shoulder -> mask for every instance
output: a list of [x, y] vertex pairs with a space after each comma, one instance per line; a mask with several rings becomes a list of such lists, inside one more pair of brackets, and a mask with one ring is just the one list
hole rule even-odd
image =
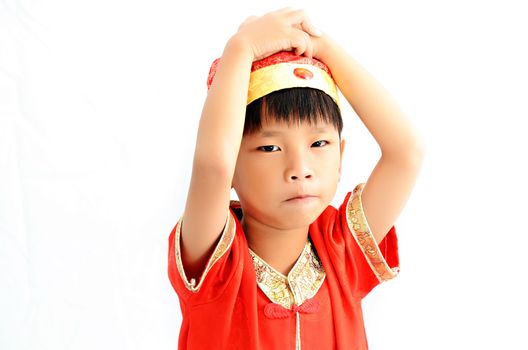
[[207, 257], [207, 261], [204, 268], [198, 278], [190, 278], [186, 272], [186, 267], [182, 260], [181, 231], [181, 225], [183, 218], [180, 218], [173, 229], [169, 237], [169, 277], [176, 291], [179, 295], [187, 297], [198, 294], [212, 294], [199, 291], [211, 289], [213, 284], [216, 288], [220, 286], [225, 286], [233, 279], [238, 265], [244, 257], [243, 251], [247, 245], [238, 216], [240, 206], [238, 202], [232, 201], [230, 207], [224, 228], [211, 254]]

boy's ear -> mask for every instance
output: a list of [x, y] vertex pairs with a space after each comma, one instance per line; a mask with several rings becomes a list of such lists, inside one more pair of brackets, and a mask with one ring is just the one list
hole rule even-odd
[[345, 139], [342, 139], [340, 145], [340, 158], [339, 175], [338, 182], [340, 181], [341, 175], [342, 155], [343, 156], [345, 145]]

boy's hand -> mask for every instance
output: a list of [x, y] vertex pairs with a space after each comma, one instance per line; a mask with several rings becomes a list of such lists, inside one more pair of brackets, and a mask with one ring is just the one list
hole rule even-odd
[[319, 37], [313, 37], [311, 38], [313, 51], [312, 52], [313, 57], [314, 57], [326, 63], [325, 61], [324, 54], [329, 52], [327, 51], [331, 49], [331, 45], [336, 45], [335, 41], [332, 40], [326, 33], [322, 33]]
[[313, 55], [313, 44], [310, 36], [317, 37], [322, 33], [314, 27], [304, 10], [294, 10], [290, 8], [286, 8], [268, 13], [261, 17], [253, 16], [248, 17], [240, 26], [237, 33], [231, 38], [248, 45], [253, 56], [253, 61], [261, 59], [280, 51], [294, 51], [295, 54], [310, 57]]

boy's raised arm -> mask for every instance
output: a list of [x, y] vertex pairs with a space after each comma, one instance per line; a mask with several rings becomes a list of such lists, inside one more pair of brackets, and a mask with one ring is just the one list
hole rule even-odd
[[278, 51], [294, 49], [297, 54], [307, 53], [311, 57], [312, 45], [309, 34], [318, 35], [303, 11], [286, 8], [258, 17], [249, 17], [239, 28], [238, 32], [227, 42], [203, 108], [198, 130], [190, 184], [181, 227], [182, 260], [187, 277], [198, 279], [214, 249], [228, 217], [231, 185], [243, 133], [250, 74], [253, 61], [266, 57]]
[[403, 112], [394, 99], [382, 85], [348, 53], [330, 37], [324, 35], [316, 40], [314, 54], [328, 65], [339, 88], [358, 116], [375, 139], [381, 150], [381, 157], [365, 184], [361, 197], [362, 205], [370, 228], [377, 242], [381, 242], [394, 224], [404, 207], [414, 187], [421, 168], [425, 152], [424, 142], [410, 120]]
[[226, 46], [204, 105], [198, 131], [191, 178], [181, 229], [182, 259], [188, 277], [197, 278], [215, 247], [214, 243], [218, 238], [226, 222], [229, 206], [231, 184], [243, 131], [247, 94], [252, 58], [242, 43], [232, 38]]

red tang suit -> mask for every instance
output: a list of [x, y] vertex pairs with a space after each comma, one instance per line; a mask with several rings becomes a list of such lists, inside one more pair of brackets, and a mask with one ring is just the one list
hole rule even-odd
[[309, 235], [304, 249], [287, 277], [271, 267], [249, 248], [240, 222], [242, 214], [239, 201], [231, 201], [229, 215], [219, 241], [199, 280], [187, 280], [180, 254], [180, 228], [183, 217], [179, 220], [169, 236], [168, 269], [169, 279], [179, 298], [182, 316], [178, 345], [179, 350], [223, 349], [266, 350], [276, 349], [307, 350], [345, 349], [362, 350], [368, 349], [361, 306], [361, 301], [374, 287], [382, 282], [396, 277], [399, 271], [399, 258], [396, 232], [394, 225], [378, 246], [370, 231], [361, 203], [361, 192], [365, 183], [359, 183], [353, 191], [347, 193], [339, 209], [329, 205], [309, 227]]

